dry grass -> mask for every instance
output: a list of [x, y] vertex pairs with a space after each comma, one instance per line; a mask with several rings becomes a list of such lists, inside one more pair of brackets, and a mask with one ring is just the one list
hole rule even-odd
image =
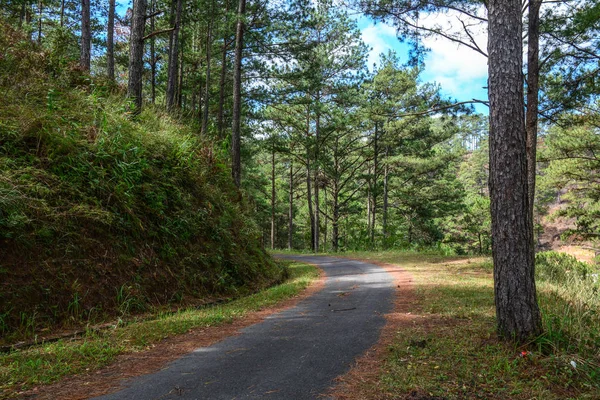
[[[353, 253], [351, 257], [372, 261], [389, 263], [396, 269], [400, 268], [412, 277], [415, 301], [408, 304], [404, 303], [390, 315], [382, 339], [372, 352], [358, 361], [354, 369], [340, 379], [340, 383], [333, 393], [335, 398], [344, 399], [525, 399], [600, 399], [600, 375], [594, 375], [594, 360], [599, 355], [571, 353], [562, 348], [518, 347], [498, 340], [495, 331], [495, 312], [493, 300], [493, 287], [490, 261], [484, 258], [464, 258], [391, 252]], [[399, 298], [405, 297], [409, 287], [405, 282], [398, 290]], [[546, 283], [540, 289], [542, 298], [546, 298], [551, 290]], [[543, 317], [548, 318], [554, 310], [545, 308]], [[549, 303], [542, 301], [542, 307], [550, 307]], [[573, 368], [570, 361], [575, 361], [578, 368]]]

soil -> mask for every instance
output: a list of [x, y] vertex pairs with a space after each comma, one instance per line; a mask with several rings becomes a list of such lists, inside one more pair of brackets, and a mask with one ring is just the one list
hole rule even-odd
[[48, 399], [75, 400], [91, 398], [120, 390], [124, 381], [134, 377], [155, 372], [159, 370], [169, 363], [198, 348], [209, 346], [228, 337], [239, 334], [243, 328], [261, 322], [268, 316], [294, 306], [301, 300], [310, 296], [324, 288], [325, 276], [321, 270], [321, 277], [300, 294], [273, 307], [250, 313], [246, 316], [229, 324], [204, 328], [191, 329], [188, 333], [168, 338], [140, 352], [123, 354], [117, 357], [115, 361], [108, 366], [83, 374], [72, 376], [50, 385], [37, 387], [22, 393], [21, 397], [44, 400]]

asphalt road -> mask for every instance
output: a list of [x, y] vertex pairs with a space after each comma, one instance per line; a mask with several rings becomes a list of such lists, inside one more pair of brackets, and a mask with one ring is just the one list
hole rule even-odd
[[383, 315], [392, 309], [394, 289], [392, 277], [377, 265], [344, 259], [316, 256], [295, 256], [290, 258], [318, 265], [325, 271], [327, 277], [324, 289], [289, 309], [271, 316], [262, 322], [245, 328], [240, 335], [228, 338], [209, 347], [201, 348], [171, 363], [161, 371], [136, 378], [126, 383], [126, 389], [99, 399], [138, 399], [142, 400], [161, 399], [315, 399], [333, 385], [336, 377], [348, 371], [354, 360], [375, 343], [385, 322]]

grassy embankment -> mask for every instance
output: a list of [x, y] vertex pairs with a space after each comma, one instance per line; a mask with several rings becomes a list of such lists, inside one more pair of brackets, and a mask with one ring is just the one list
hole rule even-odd
[[537, 284], [545, 334], [527, 346], [518, 347], [498, 341], [495, 331], [495, 316], [491, 260], [483, 258], [462, 258], [399, 252], [358, 252], [344, 254], [349, 257], [395, 264], [413, 275], [418, 301], [411, 309], [412, 321], [398, 325], [382, 360], [378, 378], [354, 386], [356, 398], [372, 398], [414, 396], [410, 398], [434, 398], [531, 399], [600, 399], [600, 299], [597, 269], [578, 262], [574, 259], [554, 253], [542, 253], [537, 255]]
[[54, 31], [39, 45], [0, 20], [0, 205], [0, 345], [33, 340], [59, 329], [75, 329], [162, 307], [173, 308], [248, 295], [284, 280], [286, 272], [270, 258], [261, 246], [261, 232], [256, 223], [253, 207], [233, 184], [226, 157], [208, 137], [201, 137], [191, 121], [168, 114], [160, 107], [146, 105], [141, 115], [133, 116], [121, 87], [89, 76], [77, 69], [77, 37], [59, 30]]
[[238, 299], [226, 304], [202, 308], [183, 309], [173, 313], [162, 313], [143, 320], [133, 320], [96, 333], [91, 332], [74, 341], [66, 340], [32, 347], [28, 349], [0, 355], [0, 398], [9, 398], [17, 395], [21, 391], [37, 385], [52, 383], [66, 376], [93, 371], [110, 363], [120, 354], [143, 351], [166, 338], [185, 333], [192, 329], [223, 325], [245, 317], [251, 312], [274, 306], [297, 295], [320, 275], [315, 267], [305, 264], [288, 262], [289, 277], [285, 282], [252, 295]]

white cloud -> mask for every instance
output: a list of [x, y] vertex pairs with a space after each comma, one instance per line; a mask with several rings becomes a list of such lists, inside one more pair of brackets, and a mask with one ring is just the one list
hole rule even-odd
[[[431, 50], [425, 57], [427, 79], [433, 80], [441, 84], [444, 90], [456, 96], [460, 93], [479, 91], [485, 84], [487, 77], [487, 57], [468, 47], [444, 38], [438, 35], [434, 35], [423, 40], [423, 44]], [[421, 25], [430, 28], [441, 28], [445, 34], [452, 35], [462, 33], [462, 26], [457, 13], [447, 13], [443, 14], [433, 14], [428, 16], [420, 21]], [[470, 29], [473, 38], [479, 47], [485, 52], [487, 45], [487, 31], [485, 25], [473, 25]], [[469, 21], [461, 17], [466, 24], [475, 24], [473, 20]], [[464, 41], [469, 41], [463, 34]]]
[[396, 30], [393, 26], [383, 23], [379, 23], [375, 24], [371, 24], [362, 30], [362, 39], [370, 48], [368, 56], [368, 65], [369, 69], [372, 69], [373, 65], [378, 63], [380, 54], [385, 53], [394, 48], [394, 46], [398, 41], [396, 34]]

